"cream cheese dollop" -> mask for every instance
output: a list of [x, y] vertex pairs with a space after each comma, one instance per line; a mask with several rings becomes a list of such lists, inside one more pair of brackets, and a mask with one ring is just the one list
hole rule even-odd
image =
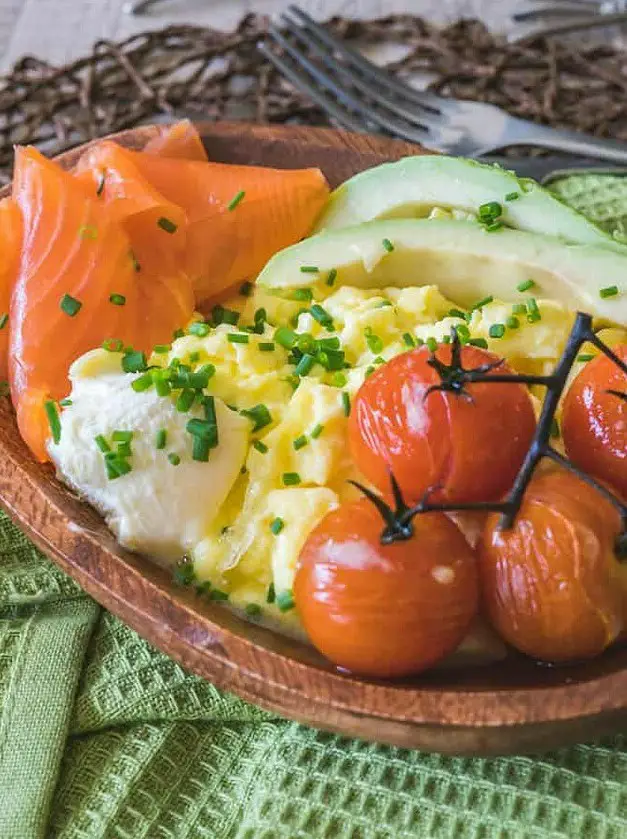
[[[138, 393], [130, 387], [137, 374], [122, 373], [119, 354], [100, 350], [92, 350], [73, 363], [69, 373], [72, 388], [68, 404], [61, 412], [61, 436], [58, 444], [49, 441], [48, 450], [60, 478], [101, 513], [121, 544], [129, 549], [146, 554], [166, 563], [178, 560], [203, 538], [238, 477], [248, 451], [250, 422], [228, 408], [220, 398], [214, 398], [220, 443], [210, 453], [208, 463], [192, 460], [192, 438], [185, 426], [192, 417], [204, 417], [201, 406], [180, 413], [171, 398], [158, 396], [154, 388]], [[100, 435], [110, 442], [114, 431], [132, 431], [130, 472], [112, 480], [107, 477], [104, 456], [95, 439]], [[163, 450], [156, 447], [157, 434], [166, 431], [166, 445]], [[172, 465], [167, 455], [179, 456], [179, 465]]]

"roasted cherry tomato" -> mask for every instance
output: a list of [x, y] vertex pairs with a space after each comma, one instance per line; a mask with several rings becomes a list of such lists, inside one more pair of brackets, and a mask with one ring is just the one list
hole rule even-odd
[[492, 622], [504, 639], [517, 649], [539, 660], [558, 662], [585, 659], [601, 653], [623, 631], [627, 598], [627, 567], [619, 562], [615, 554], [615, 543], [621, 527], [620, 516], [615, 507], [595, 489], [565, 470], [554, 469], [539, 473], [531, 480], [512, 530], [498, 530], [499, 515], [488, 517], [482, 542], [479, 547], [479, 565], [483, 599]]
[[397, 677], [422, 671], [456, 649], [464, 637], [477, 610], [478, 588], [474, 553], [455, 524], [441, 513], [419, 515], [414, 522], [414, 536], [408, 540], [382, 546], [380, 539], [383, 528], [382, 518], [370, 501], [363, 499], [344, 504], [327, 515], [309, 536], [301, 552], [294, 585], [295, 601], [308, 636], [318, 650], [337, 665], [360, 674], [376, 677]]
[[[532, 403], [526, 386], [514, 383], [479, 383], [466, 385], [466, 394], [436, 391], [427, 394], [428, 388], [442, 384], [440, 375], [430, 364], [431, 353], [425, 346], [393, 358], [365, 381], [355, 398], [349, 422], [350, 447], [357, 467], [384, 495], [389, 496], [391, 471], [395, 476], [408, 502], [418, 502], [427, 490], [434, 487], [441, 488], [431, 497], [454, 503], [495, 500], [509, 490], [526, 454], [536, 426]], [[460, 349], [463, 368], [472, 369], [498, 362], [496, 355], [467, 344]], [[442, 362], [450, 366], [452, 354], [451, 345], [441, 345], [435, 355]], [[503, 363], [493, 373], [511, 374], [511, 370]]]
[[[562, 421], [563, 438], [567, 454], [578, 467], [611, 485], [627, 498], [627, 401], [616, 393], [627, 393], [627, 375], [605, 355], [599, 355], [582, 369], [567, 392], [564, 402]], [[613, 350], [623, 361], [627, 362], [627, 345], [621, 345]]]

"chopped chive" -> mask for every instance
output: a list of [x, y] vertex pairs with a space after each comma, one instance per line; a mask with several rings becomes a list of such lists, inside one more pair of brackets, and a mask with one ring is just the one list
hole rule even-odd
[[293, 448], [297, 451], [303, 448], [308, 444], [308, 438], [304, 435], [297, 437], [293, 442]]
[[68, 407], [72, 405], [73, 403], [71, 399], [67, 398], [60, 401], [59, 404], [62, 407]]
[[265, 444], [260, 440], [254, 440], [252, 444], [256, 451], [260, 452], [260, 453], [264, 454], [268, 452], [268, 448], [266, 444]]
[[217, 425], [209, 421], [198, 418], [193, 418], [186, 423], [186, 431], [193, 436], [197, 436], [212, 440], [217, 437], [216, 431]]
[[272, 423], [272, 417], [270, 412], [265, 404], [259, 404], [249, 409], [243, 409], [239, 412], [254, 422], [253, 432], [258, 431]]
[[102, 453], [107, 453], [111, 451], [111, 448], [103, 434], [98, 434], [94, 439], [96, 444]]
[[172, 348], [170, 344], [162, 344], [154, 346], [154, 353], [159, 354], [166, 354], [170, 352]]
[[321, 306], [319, 304], [315, 304], [310, 307], [309, 311], [312, 316], [319, 323], [323, 326], [328, 327], [333, 326], [333, 320], [329, 313]]
[[506, 326], [510, 329], [518, 329], [520, 326], [520, 320], [516, 317], [512, 315], [506, 319]]
[[382, 300], [376, 303], [378, 304], [374, 307], [378, 309], [382, 308], [391, 307], [394, 305], [391, 301], [387, 300]]
[[185, 336], [185, 333], [183, 329], [179, 328], [173, 331], [173, 339], [176, 340]]
[[515, 191], [508, 193], [505, 197], [505, 201], [511, 202], [520, 198], [520, 193]]
[[292, 299], [295, 301], [306, 302], [310, 302], [313, 298], [313, 293], [311, 288], [306, 287], [304, 288], [300, 288], [295, 290], [292, 295]]
[[410, 348], [415, 348], [416, 344], [414, 337], [408, 332], [403, 334], [402, 339], [405, 345]]
[[274, 603], [276, 598], [275, 588], [274, 583], [270, 583], [267, 590], [266, 598], [266, 602], [270, 604]]
[[303, 265], [304, 266], [300, 266], [300, 272], [303, 273], [319, 273], [319, 269], [317, 266]]
[[344, 351], [328, 350], [318, 352], [316, 359], [327, 370], [340, 370], [344, 369], [346, 364]]
[[205, 337], [209, 334], [210, 330], [210, 325], [202, 321], [197, 321], [188, 326], [188, 333], [197, 337]]
[[117, 452], [118, 456], [123, 457], [129, 457], [132, 455], [132, 451], [130, 443], [126, 442], [122, 442], [117, 444]]
[[522, 282], [517, 285], [517, 291], [521, 292], [525, 292], [536, 286], [535, 280], [529, 279]]
[[523, 303], [517, 303], [512, 306], [512, 312], [514, 315], [525, 314], [526, 312], [526, 305]]
[[494, 298], [492, 295], [488, 295], [488, 296], [477, 302], [471, 307], [473, 311], [474, 310], [480, 309], [489, 304], [493, 302]]
[[9, 315], [7, 313], [3, 313], [0, 317], [0, 330], [4, 329], [7, 324], [9, 319]]
[[452, 308], [448, 313], [449, 318], [450, 317], [455, 317], [460, 318], [465, 320], [466, 316], [465, 312], [461, 310], [456, 308]]
[[447, 334], [442, 337], [441, 342], [446, 345], [451, 343], [451, 339], [450, 335]]
[[147, 367], [146, 355], [140, 351], [130, 350], [123, 355], [121, 362], [122, 370], [127, 373], [144, 372]]
[[295, 486], [301, 484], [301, 479], [299, 474], [295, 472], [287, 472], [282, 474], [282, 479], [283, 485], [288, 486]]
[[345, 390], [341, 396], [343, 412], [346, 417], [350, 416], [351, 407], [350, 396]]
[[165, 449], [167, 442], [167, 429], [163, 428], [158, 430], [155, 438], [155, 446], [157, 450], [161, 450]]
[[213, 601], [219, 601], [221, 602], [228, 601], [229, 597], [228, 593], [218, 589], [213, 588], [209, 593], [209, 599]]
[[339, 350], [340, 346], [340, 341], [338, 337], [331, 337], [329, 338], [321, 338], [316, 342], [318, 347], [323, 350]]
[[619, 294], [618, 286], [614, 285], [603, 288], [599, 290], [599, 296], [604, 299], [616, 296]]
[[470, 338], [470, 331], [467, 325], [465, 324], [458, 324], [455, 328], [457, 335], [459, 339], [462, 343], [467, 343]]
[[109, 300], [113, 305], [121, 306], [125, 305], [126, 301], [126, 296], [119, 294], [110, 294]]
[[105, 351], [112, 352], [121, 352], [123, 348], [123, 342], [118, 339], [107, 339], [103, 342], [102, 347]]
[[178, 228], [176, 224], [168, 218], [164, 217], [160, 217], [157, 222], [157, 225], [167, 233], [172, 234], [176, 232]]
[[240, 190], [231, 200], [227, 206], [227, 211], [233, 211], [243, 199], [245, 195], [245, 190]]
[[184, 388], [177, 399], [175, 406], [178, 412], [184, 413], [190, 410], [195, 400], [196, 395], [194, 390]]
[[192, 460], [199, 462], [209, 462], [210, 442], [208, 438], [194, 435], [193, 437], [192, 450]]
[[253, 283], [249, 281], [245, 281], [239, 288], [239, 293], [241, 296], [248, 297], [252, 294], [253, 288]]
[[192, 373], [188, 374], [188, 383], [190, 388], [201, 390], [207, 387], [209, 381], [215, 373], [216, 367], [212, 364], [209, 363], [202, 366]]
[[231, 332], [225, 337], [228, 342], [232, 344], [247, 344], [250, 340], [250, 336], [243, 332]]
[[56, 402], [49, 400], [45, 402], [44, 406], [48, 421], [53, 440], [56, 445], [60, 442], [61, 434], [61, 423], [59, 417]]
[[313, 355], [305, 353], [299, 361], [294, 371], [296, 375], [302, 377], [306, 375], [310, 372], [314, 365], [316, 360]]
[[326, 286], [332, 287], [335, 283], [337, 276], [337, 269], [333, 268], [329, 272], [326, 281]]
[[146, 372], [137, 378], [131, 383], [131, 387], [135, 392], [139, 393], [147, 391], [151, 387], [153, 386], [153, 378], [151, 372]]
[[484, 349], [488, 349], [488, 344], [485, 338], [473, 338], [468, 341], [469, 345]]
[[541, 320], [541, 314], [539, 310], [537, 302], [534, 298], [530, 298], [527, 302], [527, 320], [531, 323], [536, 322]]
[[497, 323], [490, 326], [489, 331], [489, 337], [497, 339], [502, 338], [505, 334], [505, 325], [501, 323]]
[[290, 590], [286, 590], [276, 594], [276, 604], [281, 612], [285, 612], [289, 611], [295, 607], [295, 603], [292, 591]]
[[497, 219], [502, 213], [502, 207], [500, 203], [496, 201], [490, 201], [479, 206], [479, 217], [482, 219]]
[[67, 316], [74, 317], [79, 312], [82, 306], [82, 303], [68, 294], [65, 294], [60, 301], [60, 308]]
[[298, 326], [299, 319], [302, 314], [309, 314], [309, 310], [305, 308], [299, 308], [298, 312], [290, 318], [289, 324], [294, 328]]
[[504, 228], [504, 222], [498, 220], [487, 224], [485, 228], [487, 232], [495, 232]]
[[372, 327], [366, 327], [365, 332], [365, 336], [367, 345], [370, 351], [375, 354], [379, 354], [383, 348], [383, 342], [381, 338], [373, 333]]
[[296, 333], [285, 327], [279, 327], [274, 334], [274, 340], [286, 349], [292, 349], [296, 343], [297, 339]]
[[392, 242], [387, 238], [382, 239], [382, 245], [387, 252], [389, 253], [393, 251], [394, 250], [394, 246]]
[[254, 603], [250, 603], [246, 605], [244, 610], [246, 615], [251, 619], [255, 619], [260, 617], [262, 613], [262, 609], [258, 604]]
[[284, 521], [281, 517], [277, 517], [270, 523], [270, 530], [274, 535], [278, 535], [284, 528]]
[[223, 323], [225, 310], [223, 306], [218, 304], [212, 308], [211, 319], [211, 323], [216, 326]]
[[377, 369], [373, 366], [371, 365], [366, 368], [364, 375], [365, 380], [366, 379], [370, 377], [375, 371]]
[[224, 309], [222, 322], [226, 324], [233, 325], [237, 325], [240, 317], [240, 313], [235, 310]]
[[198, 351], [194, 351], [188, 354], [188, 362], [191, 364], [196, 364], [200, 359], [200, 354]]
[[586, 363], [593, 360], [595, 356], [596, 355], [592, 354], [583, 353], [578, 355], [576, 361], [582, 363]]
[[167, 457], [167, 458], [171, 465], [176, 466], [180, 464], [181, 460], [180, 456], [178, 454], [174, 453], [169, 453]]
[[99, 197], [101, 196], [104, 190], [105, 185], [106, 173], [105, 169], [101, 174], [96, 191], [96, 196]]
[[211, 424], [217, 427], [217, 419], [215, 407], [215, 399], [213, 395], [209, 395], [203, 398], [203, 406], [205, 415], [205, 419]]
[[98, 236], [98, 231], [96, 226], [92, 225], [84, 225], [79, 228], [79, 237], [82, 239], [92, 240], [96, 240]]
[[115, 442], [132, 442], [134, 435], [134, 431], [115, 430], [112, 434], [112, 440]]
[[428, 349], [433, 353], [437, 351], [438, 345], [437, 340], [433, 337], [428, 337], [425, 342]]
[[340, 388], [345, 387], [347, 383], [347, 377], [343, 372], [339, 371], [333, 374], [332, 381], [333, 386]]
[[258, 349], [262, 352], [271, 352], [275, 350], [275, 344], [272, 342], [260, 342], [258, 345]]
[[297, 390], [301, 381], [299, 377], [295, 375], [289, 375], [282, 379], [292, 387], [293, 391]]

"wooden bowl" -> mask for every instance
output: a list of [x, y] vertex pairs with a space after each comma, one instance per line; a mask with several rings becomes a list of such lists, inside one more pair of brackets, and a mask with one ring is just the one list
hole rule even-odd
[[[613, 649], [592, 663], [566, 668], [541, 667], [516, 656], [496, 665], [468, 670], [434, 671], [409, 681], [381, 683], [371, 682], [338, 673], [310, 647], [238, 618], [218, 605], [202, 602], [190, 592], [175, 586], [170, 575], [149, 560], [120, 548], [96, 512], [76, 499], [55, 479], [52, 467], [36, 463], [20, 439], [8, 400], [3, 400], [0, 409], [0, 504], [35, 543], [100, 603], [183, 666], [228, 691], [292, 719], [346, 734], [403, 746], [456, 754], [487, 754], [538, 751], [606, 734], [627, 721], [627, 649]], [[200, 128], [212, 160], [286, 167], [320, 166], [333, 185], [370, 166], [421, 151], [415, 147], [398, 141], [310, 128], [254, 127], [241, 124], [203, 124]], [[127, 147], [142, 148], [159, 128], [143, 127], [116, 135], [115, 139]], [[60, 156], [60, 163], [69, 167], [76, 161], [79, 149]]]

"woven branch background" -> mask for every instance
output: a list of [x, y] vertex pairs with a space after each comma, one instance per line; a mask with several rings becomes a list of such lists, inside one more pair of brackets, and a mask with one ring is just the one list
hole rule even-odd
[[[247, 119], [259, 122], [327, 124], [329, 119], [304, 96], [296, 92], [261, 56], [255, 47], [267, 32], [268, 18], [248, 14], [231, 33], [196, 26], [172, 26], [134, 36], [116, 44], [105, 40], [95, 44], [91, 54], [58, 68], [29, 55], [19, 60], [8, 74], [0, 78], [0, 183], [10, 179], [13, 144], [33, 143], [52, 154], [89, 139], [160, 117], [184, 115], [213, 119]], [[511, 45], [476, 21], [460, 21], [441, 30], [415, 16], [397, 15], [366, 22], [334, 18], [329, 23], [333, 30], [358, 46], [399, 44], [404, 55], [387, 66], [405, 77], [426, 73], [432, 79], [431, 88], [445, 95], [492, 102], [517, 115], [540, 122], [573, 127], [602, 136], [627, 140], [627, 54], [609, 45], [577, 44], [540, 39], [527, 45]]]

